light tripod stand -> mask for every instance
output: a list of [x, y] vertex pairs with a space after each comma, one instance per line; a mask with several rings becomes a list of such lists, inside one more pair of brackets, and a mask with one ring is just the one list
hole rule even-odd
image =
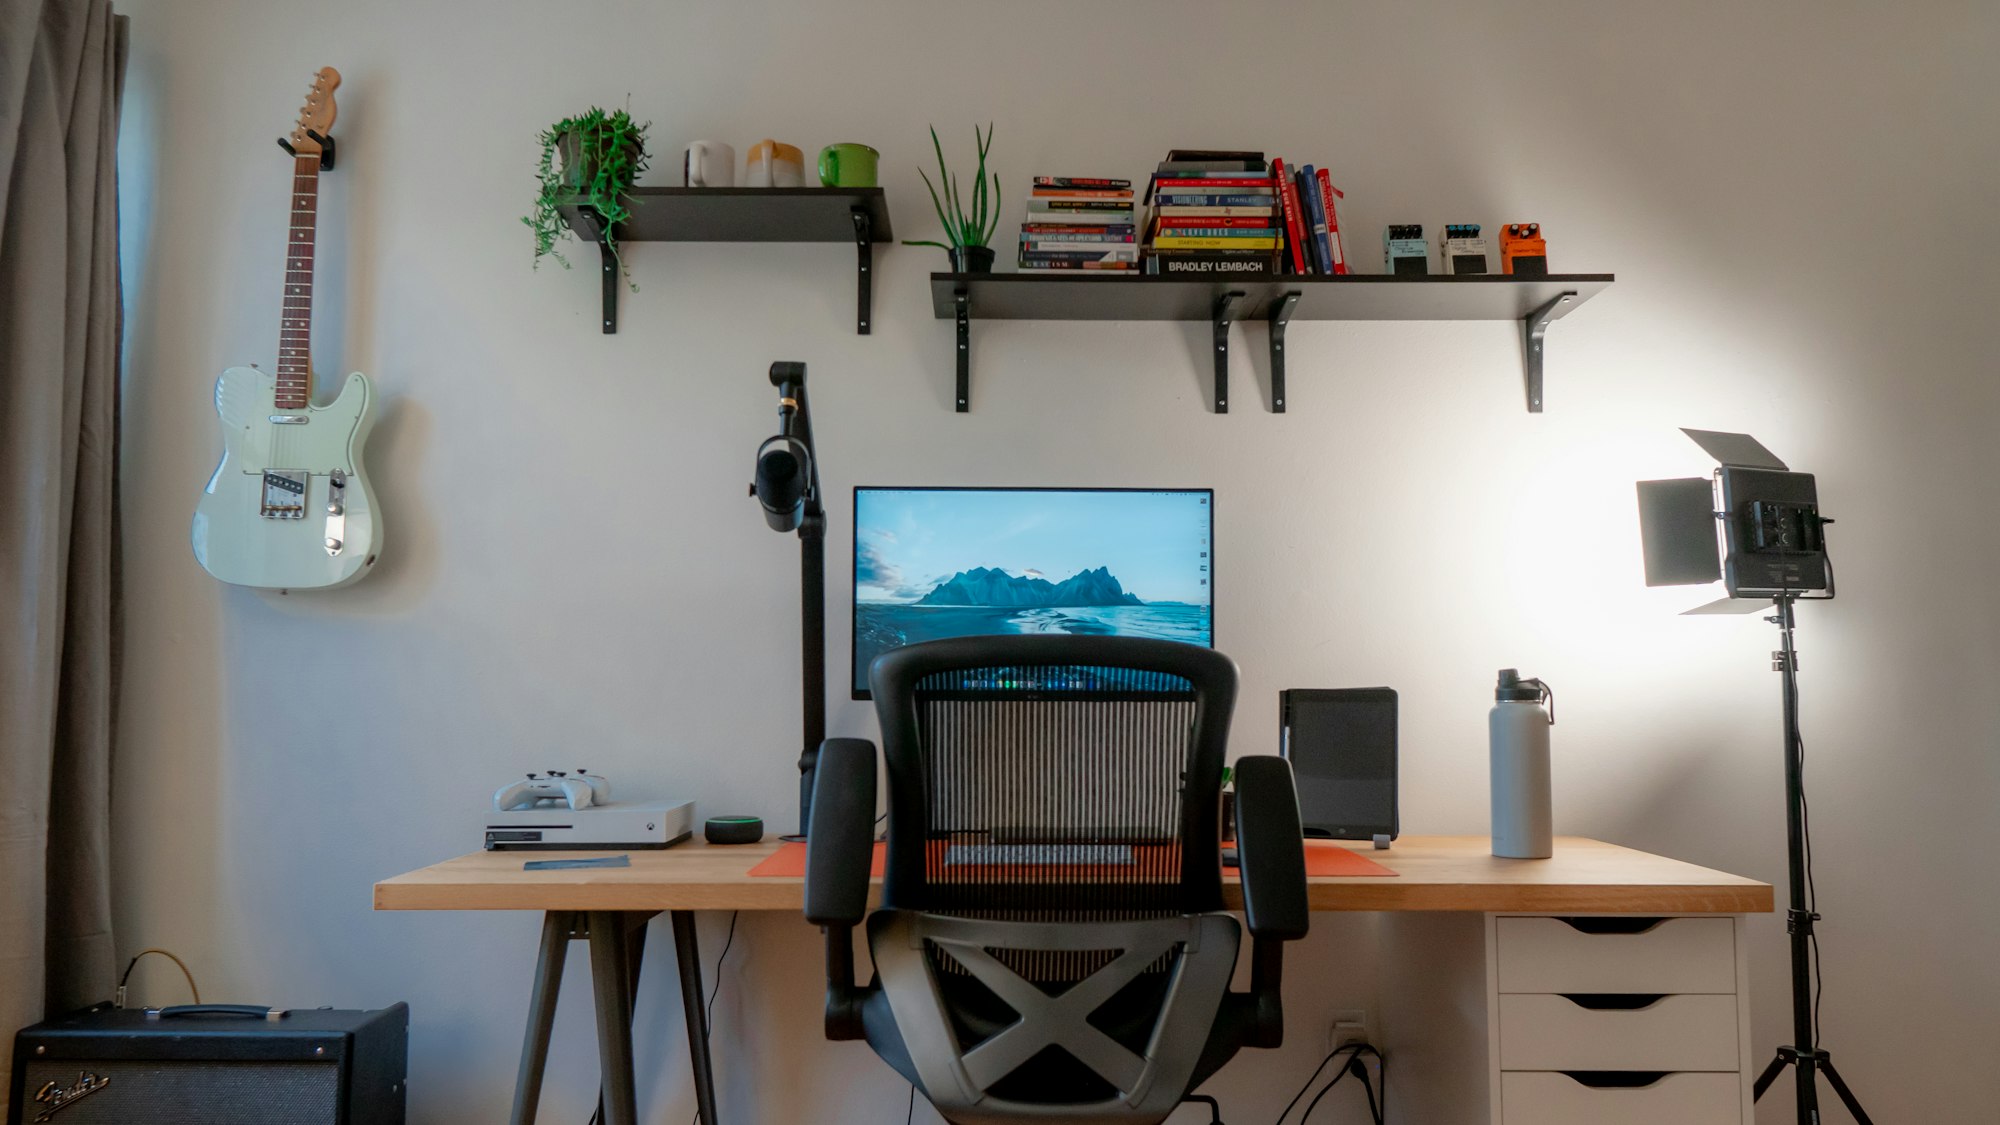
[[1787, 1066], [1794, 1069], [1798, 1122], [1802, 1125], [1821, 1125], [1817, 1076], [1822, 1074], [1858, 1125], [1873, 1124], [1833, 1065], [1829, 1053], [1819, 1047], [1817, 1023], [1815, 926], [1819, 920], [1812, 883], [1808, 809], [1803, 786], [1803, 744], [1798, 715], [1797, 655], [1794, 641], [1796, 593], [1784, 592], [1772, 597], [1777, 613], [1766, 619], [1780, 628], [1781, 648], [1773, 654], [1773, 668], [1782, 675], [1783, 693], [1789, 889], [1787, 928], [1790, 945], [1793, 1045], [1781, 1046], [1754, 1084], [1753, 1099], [1760, 1099]]

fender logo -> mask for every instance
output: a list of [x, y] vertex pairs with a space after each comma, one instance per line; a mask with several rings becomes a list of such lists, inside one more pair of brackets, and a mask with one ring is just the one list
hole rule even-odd
[[66, 1087], [53, 1080], [46, 1083], [36, 1093], [34, 1098], [35, 1104], [47, 1106], [32, 1121], [39, 1124], [51, 1121], [56, 1113], [73, 1103], [108, 1086], [111, 1079], [92, 1072], [80, 1072], [74, 1084]]

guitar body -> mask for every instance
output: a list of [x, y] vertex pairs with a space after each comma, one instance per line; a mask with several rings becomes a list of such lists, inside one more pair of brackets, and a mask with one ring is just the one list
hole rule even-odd
[[360, 458], [373, 419], [372, 386], [362, 373], [348, 375], [336, 400], [326, 405], [284, 410], [277, 405], [276, 379], [256, 368], [226, 369], [216, 382], [215, 403], [223, 432], [224, 455], [199, 500], [191, 529], [195, 559], [215, 578], [232, 584], [275, 589], [312, 589], [344, 585], [365, 575], [379, 553], [381, 538], [373, 495]]

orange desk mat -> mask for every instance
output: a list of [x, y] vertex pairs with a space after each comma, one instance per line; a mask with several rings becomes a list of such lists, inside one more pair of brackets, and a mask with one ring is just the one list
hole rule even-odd
[[[1330, 841], [1307, 840], [1304, 847], [1307, 877], [1395, 877], [1398, 873], [1355, 851]], [[806, 845], [801, 842], [782, 843], [778, 851], [752, 868], [748, 873], [752, 877], [803, 877], [806, 872]], [[874, 845], [870, 874], [878, 878], [884, 873], [885, 845], [879, 842]]]

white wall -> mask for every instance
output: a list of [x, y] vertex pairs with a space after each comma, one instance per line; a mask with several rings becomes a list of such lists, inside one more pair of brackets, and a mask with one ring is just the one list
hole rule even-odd
[[[1803, 689], [1825, 926], [1827, 1042], [1880, 1121], [1970, 1122], [2000, 1093], [1983, 1048], [2000, 1005], [1993, 858], [2000, 848], [1994, 479], [1991, 251], [1996, 229], [1995, 9], [1970, 3], [1415, 4], [501, 3], [123, 0], [134, 19], [124, 158], [130, 337], [125, 432], [129, 657], [117, 774], [119, 939], [187, 954], [210, 995], [291, 1005], [412, 1003], [415, 1120], [497, 1120], [508, 1100], [536, 924], [529, 916], [371, 914], [372, 880], [471, 849], [476, 809], [497, 782], [531, 767], [589, 765], [631, 793], [680, 794], [789, 825], [795, 784], [796, 556], [742, 495], [754, 444], [773, 429], [772, 359], [809, 361], [829, 490], [865, 483], [1208, 485], [1218, 490], [1218, 639], [1245, 671], [1236, 751], [1270, 751], [1279, 688], [1392, 683], [1404, 697], [1404, 825], [1415, 834], [1485, 830], [1485, 711], [1495, 668], [1517, 664], [1557, 685], [1560, 827], [1779, 882], [1784, 874], [1774, 635], [1758, 619], [1679, 619], [1674, 595], [1640, 587], [1632, 480], [1706, 471], [1676, 426], [1748, 430], [1819, 479], [1835, 528], [1842, 598], [1802, 611]], [[977, 324], [973, 413], [951, 413], [951, 326], [929, 316], [930, 249], [881, 250], [874, 336], [854, 335], [851, 247], [635, 245], [619, 335], [598, 334], [594, 270], [528, 269], [533, 134], [568, 111], [626, 101], [653, 131], [660, 184], [690, 138], [878, 146], [898, 234], [933, 236], [918, 169], [933, 121], [962, 160], [974, 122], [994, 121], [1009, 244], [1031, 174], [1142, 175], [1170, 145], [1250, 146], [1333, 167], [1354, 258], [1370, 270], [1384, 222], [1543, 221], [1556, 269], [1617, 272], [1618, 285], [1551, 331], [1547, 415], [1523, 413], [1517, 328], [1506, 324], [1296, 324], [1289, 415], [1266, 413], [1261, 328], [1238, 335], [1235, 411], [1208, 413], [1205, 324]], [[319, 65], [342, 67], [339, 169], [324, 179], [317, 370], [369, 372], [383, 404], [369, 459], [390, 523], [378, 573], [349, 591], [287, 597], [217, 586], [190, 559], [186, 521], [219, 447], [207, 396], [218, 368], [274, 358], [286, 167], [272, 145]], [[732, 1122], [879, 1121], [903, 1110], [906, 1088], [860, 1046], [819, 1040], [815, 935], [795, 919], [745, 918], [716, 1011], [723, 1103]], [[1294, 960], [1291, 1045], [1242, 1057], [1213, 1084], [1243, 1121], [1273, 1116], [1316, 1058], [1326, 1011], [1368, 1000], [1368, 919], [1325, 916]], [[665, 941], [650, 949], [640, 1019], [647, 1121], [684, 1119], [692, 1104]], [[577, 970], [548, 1092], [549, 1120], [582, 1120], [596, 1079]], [[1782, 927], [1755, 920], [1758, 1050], [1784, 1039]], [[873, 734], [866, 705], [834, 700], [835, 733]], [[837, 564], [830, 663], [839, 682], [847, 644]], [[147, 967], [140, 995], [171, 1001], [178, 982]], [[849, 550], [839, 503], [830, 557]], [[1789, 1120], [1782, 1091], [1759, 1116]]]

